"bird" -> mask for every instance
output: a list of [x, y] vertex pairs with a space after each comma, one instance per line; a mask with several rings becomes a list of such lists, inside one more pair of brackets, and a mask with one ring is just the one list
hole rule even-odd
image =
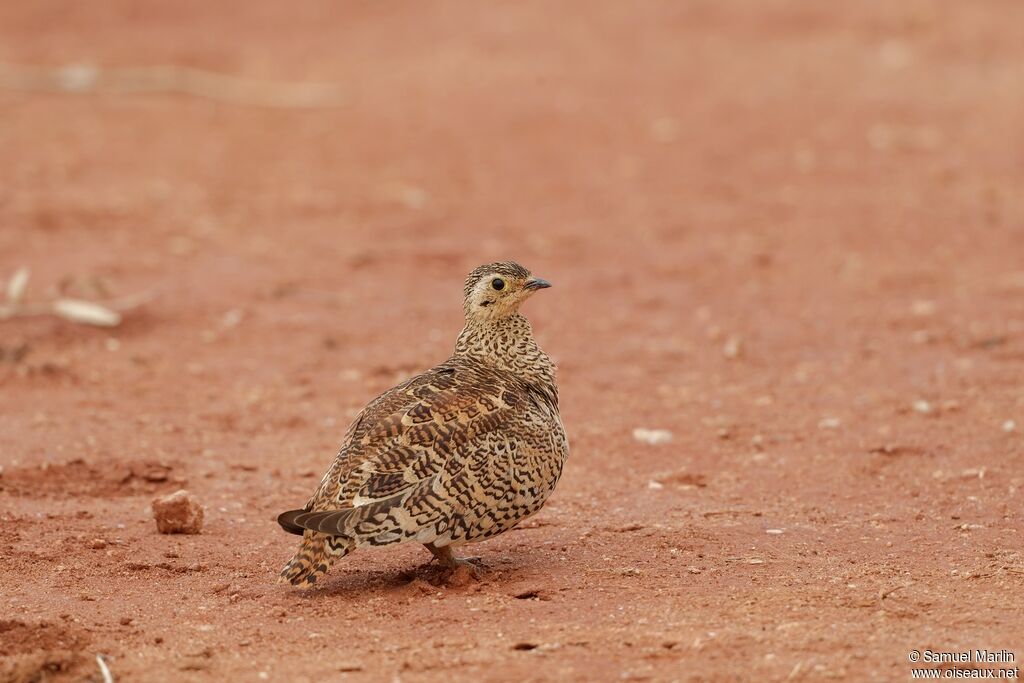
[[535, 341], [530, 323], [518, 310], [525, 300], [552, 285], [512, 260], [483, 265], [470, 272], [464, 283], [464, 326], [456, 341], [454, 351], [446, 361], [393, 387], [369, 403], [354, 419], [334, 460], [304, 508], [281, 513], [277, 521], [284, 530], [303, 537], [298, 550], [281, 571], [279, 582], [308, 589], [326, 574], [333, 562], [360, 548], [411, 542], [422, 543], [448, 571], [465, 567], [477, 578], [481, 569], [474, 561], [457, 557], [452, 549], [502, 534], [540, 510], [557, 485], [570, 449], [560, 415], [554, 363]]

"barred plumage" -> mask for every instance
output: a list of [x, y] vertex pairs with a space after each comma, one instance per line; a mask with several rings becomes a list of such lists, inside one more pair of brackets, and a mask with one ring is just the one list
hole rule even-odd
[[508, 530], [540, 509], [556, 485], [569, 449], [558, 410], [558, 397], [552, 361], [535, 343], [529, 323], [518, 311], [520, 304], [537, 290], [551, 286], [518, 264], [505, 262], [482, 266], [471, 272], [465, 283], [465, 326], [457, 341], [454, 354], [444, 363], [391, 389], [372, 401], [357, 417], [318, 489], [303, 509], [281, 513], [278, 521], [285, 530], [304, 536], [299, 550], [281, 573], [281, 581], [302, 587], [312, 586], [334, 560], [359, 547], [414, 541], [422, 543], [441, 561], [452, 568], [464, 562], [452, 556], [451, 547], [488, 538]]

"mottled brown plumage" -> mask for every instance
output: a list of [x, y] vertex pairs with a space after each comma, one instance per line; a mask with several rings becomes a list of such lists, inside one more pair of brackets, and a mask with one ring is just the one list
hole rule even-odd
[[560, 418], [553, 363], [534, 341], [528, 321], [518, 312], [520, 304], [537, 290], [550, 286], [514, 262], [483, 265], [469, 274], [465, 286], [465, 325], [452, 356], [445, 362], [385, 392], [366, 407], [352, 425], [335, 460], [304, 509], [281, 513], [278, 521], [285, 530], [304, 536], [298, 552], [281, 572], [281, 580], [303, 588], [314, 584], [336, 559], [359, 547], [416, 541], [424, 544], [440, 561], [452, 567], [459, 563], [450, 548], [501, 534], [539, 510], [554, 488], [569, 450]]

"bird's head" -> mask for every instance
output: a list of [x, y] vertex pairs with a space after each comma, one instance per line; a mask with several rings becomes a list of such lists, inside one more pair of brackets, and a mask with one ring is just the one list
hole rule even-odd
[[516, 314], [520, 305], [535, 292], [551, 286], [546, 280], [535, 277], [524, 267], [511, 261], [483, 265], [473, 270], [468, 276], [465, 283], [465, 297], [464, 306], [467, 319], [484, 322], [496, 320]]

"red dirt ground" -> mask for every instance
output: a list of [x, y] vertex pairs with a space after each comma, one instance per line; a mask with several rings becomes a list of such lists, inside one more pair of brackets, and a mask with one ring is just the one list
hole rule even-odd
[[[100, 681], [95, 654], [104, 654], [117, 681], [318, 681], [907, 680], [910, 650], [1009, 649], [1024, 658], [1024, 385], [1024, 5], [1016, 0], [825, 3], [766, 1], [512, 3], [187, 3], [6, 2], [0, 5], [0, 61], [28, 64], [189, 65], [271, 81], [338, 81], [347, 93], [342, 107], [301, 110], [241, 106], [185, 96], [0, 92], [0, 278], [30, 265], [30, 295], [42, 300], [63, 280], [83, 296], [155, 294], [114, 330], [98, 330], [43, 317], [0, 321], [0, 678]], [[275, 513], [303, 503], [331, 459], [352, 414], [397, 380], [447, 357], [461, 324], [461, 278], [476, 264], [514, 257], [556, 284], [525, 307], [543, 346], [556, 360], [572, 454], [558, 491], [542, 513], [515, 532], [473, 548], [492, 568], [482, 583], [444, 588], [420, 546], [359, 552], [337, 565], [321, 588], [304, 594], [274, 583], [297, 543], [274, 524]], [[153, 497], [186, 486], [208, 507], [201, 536], [159, 536], [147, 507]], [[670, 429], [672, 442], [653, 446], [633, 439], [634, 428]]]

